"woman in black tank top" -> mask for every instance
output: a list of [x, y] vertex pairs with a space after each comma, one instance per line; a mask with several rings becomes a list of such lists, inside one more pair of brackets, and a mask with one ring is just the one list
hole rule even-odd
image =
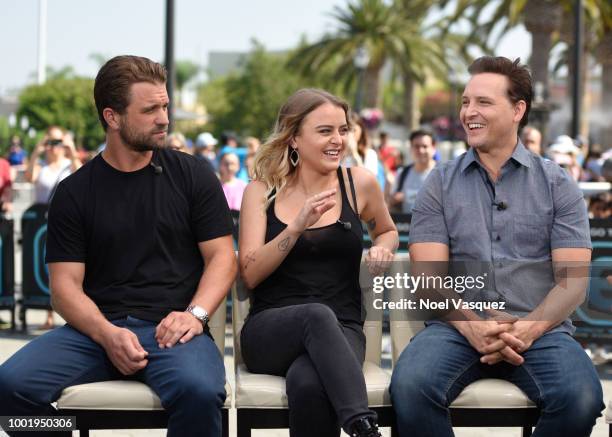
[[349, 125], [347, 104], [323, 90], [305, 89], [295, 93], [280, 110], [274, 133], [259, 150], [255, 159], [255, 180], [245, 189], [240, 218], [240, 265], [242, 278], [253, 294], [251, 310], [241, 334], [241, 347], [245, 363], [251, 372], [279, 375], [286, 378], [291, 436], [338, 437], [341, 427], [352, 436], [379, 436], [375, 414], [368, 409], [366, 389], [361, 368], [365, 353], [365, 339], [362, 329], [359, 273], [362, 250], [361, 219], [368, 222], [373, 244], [365, 258], [370, 270], [378, 272], [391, 261], [398, 242], [398, 236], [374, 176], [362, 168], [343, 169], [338, 165], [343, 156]]

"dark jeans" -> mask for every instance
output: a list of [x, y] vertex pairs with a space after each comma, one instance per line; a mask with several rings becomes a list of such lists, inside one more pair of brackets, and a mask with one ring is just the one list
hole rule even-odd
[[310, 303], [265, 310], [248, 317], [241, 334], [242, 355], [250, 372], [269, 374], [285, 377], [290, 419], [290, 436], [295, 437], [307, 436], [336, 437], [340, 434], [340, 424], [346, 430], [354, 420], [367, 416], [376, 417], [368, 408], [367, 394], [362, 368], [365, 352], [365, 336], [359, 323], [340, 323], [331, 309], [325, 305], [317, 303]]
[[[221, 409], [226, 395], [224, 387], [225, 373], [222, 357], [211, 338], [205, 334], [197, 336], [187, 343], [177, 345], [171, 348], [160, 349], [155, 339], [155, 323], [129, 317], [114, 321], [115, 325], [126, 328], [135, 333], [144, 349], [149, 353], [147, 366], [132, 377], [147, 384], [159, 397], [169, 416], [168, 436], [221, 436]], [[57, 400], [64, 388], [79, 384], [124, 378], [108, 359], [104, 349], [88, 337], [66, 325], [35, 339], [26, 345], [0, 366], [0, 415], [53, 415], [55, 411], [50, 404]], [[28, 434], [20, 432], [16, 436], [22, 437]]]
[[542, 411], [532, 437], [588, 437], [603, 407], [601, 384], [590, 360], [577, 342], [568, 334], [559, 332], [546, 334], [535, 341], [531, 347], [522, 354], [525, 359], [524, 365], [516, 366], [503, 362], [493, 365], [482, 364], [479, 360], [481, 356], [457, 330], [446, 324], [432, 324], [416, 335], [402, 353], [394, 369], [390, 389], [400, 436], [421, 437], [453, 437], [448, 407], [466, 386], [480, 378], [498, 378], [507, 380], [517, 385]]

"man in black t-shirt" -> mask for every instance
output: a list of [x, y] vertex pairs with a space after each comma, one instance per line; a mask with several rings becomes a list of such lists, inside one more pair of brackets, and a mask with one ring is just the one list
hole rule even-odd
[[147, 59], [133, 56], [120, 56], [110, 60], [101, 69], [96, 79], [94, 94], [100, 120], [106, 132], [106, 150], [60, 184], [50, 207], [48, 227], [46, 260], [49, 266], [52, 303], [68, 324], [36, 339], [15, 354], [0, 367], [0, 410], [3, 415], [51, 415], [54, 411], [51, 405], [66, 387], [78, 384], [129, 377], [145, 382], [159, 397], [169, 416], [168, 434], [184, 436], [221, 436], [221, 408], [225, 398], [223, 360], [208, 333], [206, 323], [223, 299], [235, 277], [237, 270], [231, 235], [232, 223], [221, 186], [211, 169], [189, 155], [163, 148], [168, 124], [168, 98], [165, 87], [166, 73], [164, 67]]

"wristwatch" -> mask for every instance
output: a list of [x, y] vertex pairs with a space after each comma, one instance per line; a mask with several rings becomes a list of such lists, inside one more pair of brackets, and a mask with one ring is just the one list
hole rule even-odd
[[185, 311], [190, 313], [191, 314], [202, 323], [202, 326], [205, 327], [209, 320], [209, 316], [207, 311], [203, 308], [201, 306], [195, 305], [189, 305], [186, 309]]

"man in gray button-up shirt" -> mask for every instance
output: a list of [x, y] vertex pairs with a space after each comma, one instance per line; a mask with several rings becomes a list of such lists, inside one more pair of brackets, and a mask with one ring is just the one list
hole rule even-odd
[[538, 436], [588, 436], [603, 406], [601, 386], [592, 364], [580, 346], [570, 335], [574, 331], [568, 316], [584, 298], [587, 275], [572, 275], [561, 284], [556, 282], [551, 263], [589, 263], [591, 247], [586, 209], [580, 190], [565, 171], [556, 164], [530, 153], [518, 139], [518, 129], [526, 124], [532, 98], [531, 77], [526, 67], [505, 58], [482, 57], [469, 66], [472, 76], [463, 93], [460, 117], [471, 149], [459, 158], [433, 169], [416, 199], [410, 231], [410, 255], [413, 262], [469, 260], [488, 263], [491, 276], [488, 286], [508, 305], [502, 321], [487, 319], [469, 310], [454, 311], [445, 322], [430, 323], [417, 335], [400, 356], [392, 377], [391, 392], [401, 436], [453, 436], [447, 408], [468, 384], [482, 378], [491, 377], [506, 379], [517, 385], [540, 408], [541, 414], [536, 430]]

